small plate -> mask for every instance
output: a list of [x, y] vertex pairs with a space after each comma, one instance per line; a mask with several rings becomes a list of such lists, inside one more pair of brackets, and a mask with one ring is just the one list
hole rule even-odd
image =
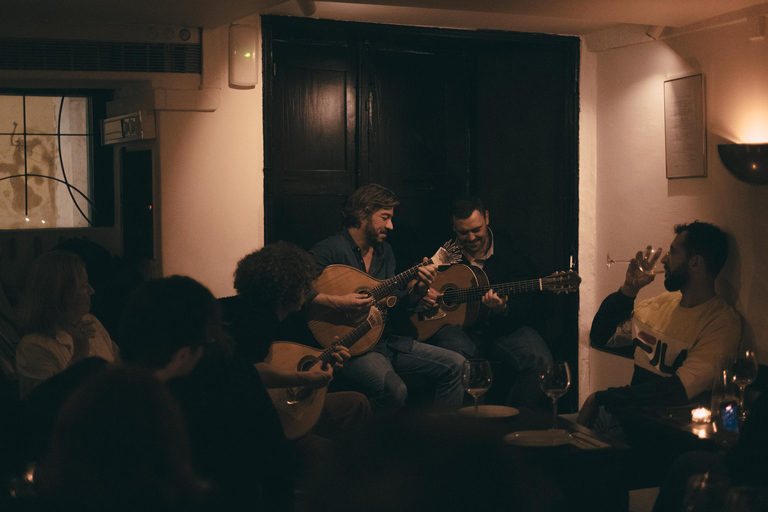
[[477, 408], [479, 413], [475, 414], [474, 406], [466, 407], [459, 409], [458, 413], [464, 416], [470, 417], [491, 418], [505, 418], [514, 416], [519, 414], [519, 410], [511, 407], [496, 405], [481, 405]]
[[572, 440], [571, 434], [564, 430], [530, 430], [524, 431], [513, 432], [504, 436], [504, 441], [511, 444], [522, 446], [549, 447], [559, 446], [567, 444]]

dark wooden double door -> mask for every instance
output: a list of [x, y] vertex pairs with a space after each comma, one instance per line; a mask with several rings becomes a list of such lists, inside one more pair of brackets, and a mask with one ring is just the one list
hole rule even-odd
[[[288, 240], [306, 248], [341, 228], [340, 210], [351, 192], [364, 183], [377, 182], [393, 190], [400, 200], [390, 238], [401, 270], [414, 264], [452, 237], [449, 208], [452, 197], [469, 192], [479, 194], [491, 213], [491, 226], [511, 232], [525, 241], [543, 274], [568, 268], [577, 253], [577, 97], [578, 39], [551, 36], [435, 30], [267, 16], [263, 18], [265, 58], [265, 216], [267, 241]], [[554, 346], [563, 345], [562, 357], [574, 360], [575, 344], [577, 300], [552, 298], [545, 333]]]

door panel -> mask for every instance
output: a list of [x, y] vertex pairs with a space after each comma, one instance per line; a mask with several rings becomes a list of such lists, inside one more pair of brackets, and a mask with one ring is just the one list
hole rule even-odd
[[377, 182], [393, 190], [401, 203], [395, 210], [394, 229], [390, 239], [397, 255], [399, 268], [407, 268], [429, 256], [443, 243], [450, 216], [450, 201], [452, 196], [466, 190], [468, 174], [468, 81], [463, 56], [372, 47], [366, 55], [369, 64], [368, 107], [363, 113], [365, 131], [362, 135], [365, 158], [360, 161], [365, 182]]
[[270, 114], [274, 140], [272, 165], [265, 170], [267, 241], [287, 240], [307, 248], [334, 231], [341, 229], [340, 209], [355, 186], [356, 74], [354, 52], [346, 46], [316, 46], [293, 42], [274, 42], [273, 47], [274, 62], [272, 84], [273, 98]]

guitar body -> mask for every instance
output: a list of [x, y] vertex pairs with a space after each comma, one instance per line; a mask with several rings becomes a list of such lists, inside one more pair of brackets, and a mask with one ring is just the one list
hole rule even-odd
[[[418, 311], [411, 316], [411, 320], [416, 330], [415, 340], [422, 341], [432, 336], [444, 325], [469, 326], [476, 322], [483, 306], [480, 302], [445, 303], [442, 298], [438, 302], [440, 308], [433, 312], [423, 311]], [[443, 271], [438, 271], [432, 286], [441, 296], [447, 291], [468, 288], [474, 288], [488, 285], [488, 278], [481, 269], [461, 264], [456, 264]]]
[[409, 330], [414, 338], [421, 341], [433, 335], [444, 325], [468, 326], [477, 321], [481, 314], [484, 318], [490, 311], [482, 305], [482, 297], [492, 288], [499, 296], [544, 291], [550, 291], [557, 294], [575, 292], [578, 288], [582, 279], [572, 270], [557, 272], [545, 277], [514, 282], [489, 284], [486, 274], [481, 269], [465, 265], [455, 265], [438, 274], [432, 285], [438, 292], [439, 311], [418, 311], [410, 317], [411, 326]]
[[[286, 438], [290, 440], [302, 437], [312, 429], [318, 420], [322, 411], [327, 387], [317, 389], [301, 387], [295, 388], [275, 388], [267, 390], [273, 404], [277, 410]], [[280, 369], [305, 371], [315, 362], [317, 357], [322, 351], [303, 345], [291, 342], [279, 341], [272, 343], [269, 354], [265, 360], [267, 364]]]
[[[364, 322], [368, 316], [368, 311], [352, 312], [329, 308], [311, 303], [309, 307], [309, 315], [308, 326], [316, 339], [323, 347], [330, 347], [337, 338], [342, 338], [351, 332]], [[314, 287], [318, 292], [333, 295], [342, 295], [352, 293], [369, 293], [371, 289], [383, 282], [355, 268], [344, 265], [328, 265], [314, 283]], [[350, 355], [359, 355], [371, 349], [381, 337], [383, 330], [383, 324], [373, 328], [349, 348]]]

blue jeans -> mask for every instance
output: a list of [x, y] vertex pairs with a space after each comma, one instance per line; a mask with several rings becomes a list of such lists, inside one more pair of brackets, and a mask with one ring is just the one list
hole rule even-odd
[[358, 389], [368, 396], [374, 409], [379, 412], [393, 412], [403, 406], [407, 397], [407, 387], [399, 375], [412, 374], [425, 375], [436, 384], [435, 405], [440, 408], [452, 410], [462, 407], [465, 391], [461, 383], [461, 368], [465, 358], [456, 352], [414, 341], [411, 347], [409, 343], [402, 343], [403, 338], [390, 336], [400, 341], [392, 344], [399, 347], [410, 346], [410, 350], [396, 349], [385, 339], [380, 340], [374, 349], [364, 354], [352, 358], [344, 366], [343, 373]]
[[502, 362], [504, 368], [509, 370], [514, 378], [514, 382], [505, 400], [507, 406], [530, 406], [536, 403], [541, 395], [539, 380], [539, 373], [542, 366], [552, 361], [552, 356], [545, 342], [536, 330], [524, 326], [508, 335], [495, 338], [484, 344], [478, 340], [479, 336], [472, 335], [461, 327], [448, 325], [439, 330], [429, 341], [436, 346], [458, 352], [467, 358], [478, 357], [494, 358]]

